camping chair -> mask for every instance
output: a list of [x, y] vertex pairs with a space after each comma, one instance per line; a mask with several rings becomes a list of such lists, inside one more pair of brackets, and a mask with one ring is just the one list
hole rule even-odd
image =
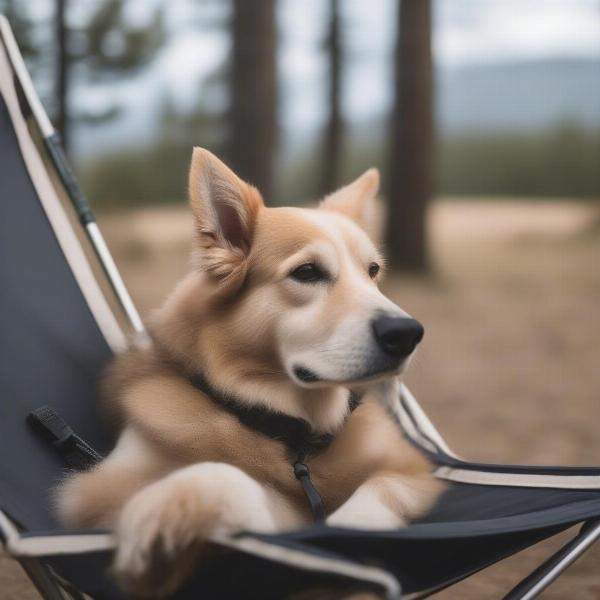
[[[128, 343], [145, 344], [146, 333], [85, 201], [67, 165], [57, 137], [35, 93], [7, 21], [0, 17], [0, 331], [0, 537], [5, 552], [21, 564], [43, 597], [50, 600], [90, 596], [98, 600], [115, 600], [123, 597], [106, 573], [115, 541], [108, 531], [63, 531], [52, 516], [51, 489], [68, 468], [65, 458], [108, 453], [112, 442], [96, 412], [96, 385], [99, 373], [114, 353], [124, 350]], [[336, 529], [323, 525], [279, 535], [246, 534], [213, 540], [214, 553], [198, 567], [197, 577], [175, 596], [179, 598], [283, 598], [294, 592], [314, 589], [373, 590], [389, 598], [424, 597], [571, 526], [582, 524], [578, 534], [507, 594], [506, 598], [534, 598], [600, 537], [600, 468], [532, 467], [469, 463], [453, 454], [406, 388], [402, 389], [395, 414], [406, 436], [436, 464], [435, 475], [448, 483], [448, 489], [429, 514], [402, 530], [383, 532]], [[40, 436], [33, 424], [45, 421], [49, 440]]]

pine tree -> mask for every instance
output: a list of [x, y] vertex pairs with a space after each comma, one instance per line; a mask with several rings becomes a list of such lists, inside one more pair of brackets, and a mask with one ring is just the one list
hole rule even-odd
[[388, 204], [389, 208], [386, 250], [392, 267], [414, 271], [425, 271], [428, 266], [426, 239], [426, 218], [427, 206], [432, 194], [433, 148], [433, 118], [431, 32], [431, 0], [401, 0], [399, 13], [398, 34], [395, 58], [395, 101], [391, 125], [392, 142], [391, 147]]
[[329, 70], [328, 89], [328, 117], [324, 134], [324, 158], [322, 162], [323, 168], [320, 185], [322, 195], [329, 193], [339, 185], [344, 126], [341, 108], [341, 81], [343, 60], [341, 34], [340, 4], [339, 0], [330, 0], [330, 9], [329, 26], [326, 43], [326, 50]]
[[234, 0], [231, 30], [233, 39], [231, 74], [231, 117], [232, 131], [229, 155], [233, 167], [240, 176], [256, 186], [269, 199], [272, 193], [274, 161], [277, 142], [277, 98], [275, 0]]

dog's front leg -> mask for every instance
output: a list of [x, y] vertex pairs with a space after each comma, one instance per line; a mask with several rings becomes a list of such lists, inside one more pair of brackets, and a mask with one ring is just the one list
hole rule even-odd
[[358, 487], [348, 500], [327, 518], [327, 522], [330, 526], [347, 528], [381, 530], [394, 529], [407, 525], [408, 521], [425, 512], [433, 503], [444, 486], [428, 474], [409, 476], [391, 472], [379, 474], [371, 477]]
[[365, 529], [394, 529], [405, 525], [407, 521], [402, 506], [396, 499], [404, 495], [405, 491], [400, 482], [396, 482], [394, 477], [382, 475], [369, 479], [356, 489], [350, 498], [327, 518], [327, 522], [330, 526]]
[[225, 534], [247, 529], [265, 532], [275, 531], [278, 527], [287, 525], [286, 516], [281, 507], [281, 499], [274, 498], [270, 492], [238, 468], [224, 463], [202, 463], [183, 468], [141, 489], [125, 506], [120, 516], [117, 531], [118, 546], [113, 568], [125, 589], [134, 595], [159, 596], [172, 592], [189, 576], [203, 548], [203, 542], [212, 535]]

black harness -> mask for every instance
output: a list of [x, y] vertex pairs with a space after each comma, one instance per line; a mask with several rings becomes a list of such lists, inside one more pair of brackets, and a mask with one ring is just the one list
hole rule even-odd
[[[316, 432], [306, 420], [270, 411], [260, 406], [247, 406], [231, 395], [224, 394], [215, 389], [199, 374], [189, 380], [197, 389], [218, 406], [236, 417], [241, 424], [259, 433], [284, 444], [294, 457], [291, 464], [295, 476], [301, 484], [315, 522], [325, 521], [325, 512], [322, 498], [312, 482], [309, 469], [305, 462], [306, 459], [326, 450], [334, 440], [334, 434]], [[39, 434], [52, 444], [71, 468], [82, 470], [90, 467], [100, 461], [103, 457], [81, 438], [51, 407], [44, 406], [28, 414], [28, 422]], [[348, 404], [351, 413], [360, 403], [359, 397], [353, 393], [349, 393]]]
[[[293, 457], [292, 465], [295, 476], [301, 484], [315, 521], [325, 521], [325, 512], [322, 499], [311, 480], [309, 469], [305, 462], [306, 458], [313, 456], [327, 449], [335, 438], [333, 434], [316, 432], [307, 421], [303, 419], [270, 411], [260, 406], [248, 406], [242, 403], [233, 396], [224, 394], [213, 388], [202, 375], [196, 375], [191, 378], [191, 383], [208, 398], [220, 407], [236, 417], [243, 425], [268, 437], [284, 444], [290, 451]], [[349, 393], [348, 405], [351, 413], [359, 404], [360, 400], [354, 393]]]

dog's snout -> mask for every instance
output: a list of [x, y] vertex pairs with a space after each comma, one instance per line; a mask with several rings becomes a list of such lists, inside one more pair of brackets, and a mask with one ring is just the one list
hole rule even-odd
[[407, 317], [399, 317], [382, 315], [375, 318], [372, 323], [373, 331], [378, 344], [384, 352], [398, 358], [404, 357], [410, 355], [422, 339], [424, 334], [424, 329], [421, 323], [414, 319]]

